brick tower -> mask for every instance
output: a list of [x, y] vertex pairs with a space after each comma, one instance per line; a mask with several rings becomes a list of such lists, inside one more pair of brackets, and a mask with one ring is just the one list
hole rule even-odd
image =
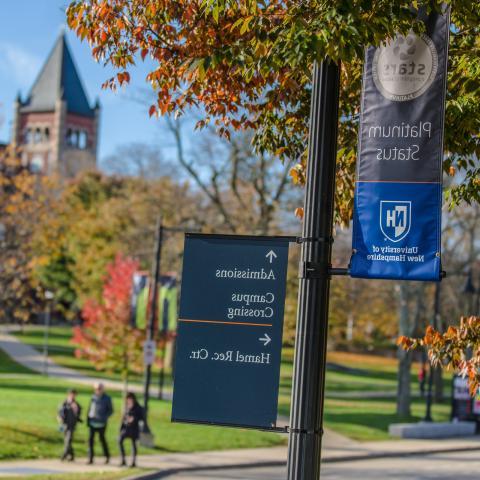
[[81, 171], [96, 168], [96, 162], [98, 131], [100, 108], [98, 101], [92, 109], [90, 105], [63, 33], [59, 37], [25, 100], [19, 95], [15, 101], [12, 139], [12, 143], [21, 148], [23, 162], [36, 172], [46, 174], [56, 173], [65, 178], [72, 178]]

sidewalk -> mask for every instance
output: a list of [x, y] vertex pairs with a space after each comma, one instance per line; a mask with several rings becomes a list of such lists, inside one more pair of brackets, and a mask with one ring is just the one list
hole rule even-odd
[[[286, 463], [287, 453], [287, 447], [250, 449], [159, 455], [140, 455], [138, 461], [140, 467], [157, 473], [136, 474], [134, 478], [163, 478], [176, 473], [201, 470], [208, 470], [222, 468], [233, 468], [271, 466], [282, 466]], [[474, 437], [444, 440], [402, 440], [360, 443], [347, 439], [327, 430], [324, 440], [324, 448], [322, 458], [324, 463], [359, 461], [380, 458], [414, 456], [438, 453], [480, 450], [480, 437]], [[80, 459], [74, 463], [63, 463], [58, 460], [33, 460], [0, 462], [0, 476], [21, 476], [40, 474], [58, 474], [90, 472], [116, 472], [122, 469], [116, 465], [117, 458], [112, 460], [112, 465], [105, 466], [101, 462], [102, 458], [97, 460], [97, 465], [92, 466], [86, 465], [85, 459]]]
[[[44, 355], [34, 348], [26, 344], [10, 333], [11, 329], [8, 327], [0, 327], [0, 349], [9, 355], [14, 361], [31, 370], [38, 373], [43, 374], [45, 369]], [[102, 382], [108, 390], [122, 390], [123, 386], [122, 382], [89, 376], [80, 373], [76, 370], [61, 366], [57, 364], [49, 358], [47, 362], [47, 374], [49, 377], [58, 378], [63, 380], [91, 386], [96, 382]], [[129, 389], [137, 393], [143, 393], [143, 386], [136, 384], [129, 384]], [[164, 400], [171, 400], [172, 392], [164, 389], [163, 396]], [[151, 385], [150, 390], [152, 395], [157, 395], [158, 391], [157, 387]]]

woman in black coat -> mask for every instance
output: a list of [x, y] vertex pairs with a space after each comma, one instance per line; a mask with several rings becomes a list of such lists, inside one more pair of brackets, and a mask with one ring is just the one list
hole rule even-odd
[[129, 392], [126, 397], [126, 406], [121, 425], [119, 440], [119, 444], [121, 455], [121, 466], [126, 466], [126, 457], [124, 443], [125, 439], [131, 439], [132, 443], [132, 460], [131, 467], [136, 467], [137, 443], [140, 432], [140, 427], [139, 425], [140, 421], [145, 421], [144, 410], [138, 402], [134, 393]]

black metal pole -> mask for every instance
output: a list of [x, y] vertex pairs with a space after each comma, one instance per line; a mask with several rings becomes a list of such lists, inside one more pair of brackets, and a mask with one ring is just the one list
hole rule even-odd
[[[154, 340], [155, 332], [155, 316], [157, 311], [158, 293], [158, 287], [160, 278], [161, 253], [163, 237], [163, 229], [162, 220], [160, 216], [157, 225], [157, 230], [155, 248], [155, 255], [153, 265], [153, 281], [150, 293], [150, 306], [146, 340], [149, 341]], [[145, 414], [144, 431], [149, 431], [147, 417], [148, 419], [148, 413], [149, 391], [151, 380], [151, 374], [152, 366], [147, 364], [145, 373], [144, 392], [144, 404]]]
[[165, 368], [166, 346], [166, 332], [163, 331], [162, 333], [161, 360], [162, 361], [161, 365], [159, 377], [159, 384], [158, 399], [162, 400], [163, 398], [164, 383], [165, 377]]
[[320, 464], [322, 436], [328, 318], [331, 251], [331, 241], [333, 222], [339, 92], [340, 70], [338, 65], [327, 60], [314, 65], [313, 74], [306, 192], [304, 214], [303, 236], [317, 240], [302, 244], [301, 259], [304, 267], [299, 289], [295, 355], [287, 471], [288, 480], [315, 480], [320, 478]]
[[[426, 402], [426, 411], [425, 416], [423, 420], [426, 422], [432, 422], [433, 420], [431, 412], [432, 406], [432, 401], [433, 397], [432, 395], [434, 375], [434, 368], [430, 363]], [[438, 329], [438, 320], [440, 309], [440, 290], [441, 286], [440, 282], [435, 283], [434, 304], [434, 312], [432, 321], [432, 325], [434, 329]]]
[[43, 355], [44, 359], [43, 360], [43, 371], [44, 375], [48, 375], [48, 360], [49, 338], [49, 332], [51, 317], [51, 303], [49, 298], [47, 301], [46, 310], [44, 314], [45, 318], [44, 327], [44, 336]]

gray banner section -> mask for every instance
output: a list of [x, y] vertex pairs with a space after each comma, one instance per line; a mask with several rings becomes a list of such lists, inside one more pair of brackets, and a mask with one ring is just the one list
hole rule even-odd
[[421, 36], [410, 35], [397, 37], [382, 48], [367, 48], [364, 71], [359, 138], [359, 159], [357, 169], [357, 181], [421, 182], [442, 183], [443, 132], [449, 24], [448, 15], [431, 14], [426, 21], [426, 33]]

